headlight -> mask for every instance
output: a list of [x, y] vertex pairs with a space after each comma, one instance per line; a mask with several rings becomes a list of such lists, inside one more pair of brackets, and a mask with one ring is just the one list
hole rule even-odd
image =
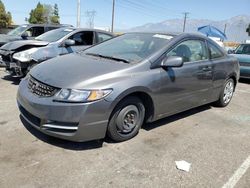
[[32, 54], [37, 51], [37, 48], [34, 48], [20, 52], [14, 54], [13, 57], [15, 59], [22, 62], [28, 62], [32, 60]]
[[89, 102], [102, 99], [103, 98], [110, 94], [112, 91], [112, 89], [98, 90], [85, 90], [67, 89], [61, 89], [59, 93], [57, 94], [55, 100], [53, 101], [68, 102]]

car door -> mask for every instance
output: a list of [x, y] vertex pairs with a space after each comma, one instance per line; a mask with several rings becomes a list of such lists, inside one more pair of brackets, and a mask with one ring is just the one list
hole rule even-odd
[[207, 102], [209, 98], [212, 93], [212, 67], [211, 63], [209, 59], [207, 47], [205, 42], [201, 40], [193, 39], [189, 39], [179, 43], [173, 48], [166, 53], [166, 57], [173, 56], [179, 56], [183, 58], [184, 62], [183, 67], [170, 67], [166, 69], [162, 68], [161, 73], [161, 94], [159, 95], [160, 115], [165, 116], [179, 112], [198, 106]]
[[211, 99], [215, 100], [218, 99], [218, 94], [223, 86], [228, 75], [227, 76], [227, 71], [230, 67], [229, 63], [228, 65], [228, 60], [229, 59], [225, 58], [225, 55], [219, 47], [208, 41], [208, 43], [207, 41], [209, 51], [210, 59], [212, 63], [213, 67], [213, 88], [214, 88], [212, 96], [213, 98]]

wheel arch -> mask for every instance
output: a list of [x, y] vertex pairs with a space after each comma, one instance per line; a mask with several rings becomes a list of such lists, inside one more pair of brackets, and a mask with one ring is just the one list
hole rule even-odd
[[132, 96], [137, 97], [141, 100], [145, 108], [145, 116], [144, 121], [146, 122], [150, 122], [154, 119], [155, 111], [155, 107], [154, 100], [151, 94], [150, 95], [151, 91], [149, 89], [142, 87], [138, 88], [138, 87], [134, 88], [131, 88], [123, 92], [112, 102], [111, 109], [111, 113], [109, 119], [110, 119], [112, 115], [114, 110], [119, 103], [127, 98]]
[[227, 79], [231, 79], [229, 78], [233, 79], [234, 83], [234, 92], [237, 84], [237, 82], [238, 82], [236, 73], [232, 73], [228, 75]]

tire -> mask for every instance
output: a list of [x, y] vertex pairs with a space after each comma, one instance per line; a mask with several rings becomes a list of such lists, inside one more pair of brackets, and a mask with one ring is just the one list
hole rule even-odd
[[216, 101], [215, 105], [219, 107], [226, 107], [230, 102], [233, 96], [233, 95], [235, 88], [235, 83], [233, 79], [231, 78], [229, 78], [225, 83], [222, 90], [220, 94], [219, 100], [217, 101]]
[[120, 142], [128, 140], [132, 138], [136, 135], [137, 135], [144, 121], [145, 113], [145, 108], [142, 102], [139, 98], [135, 97], [128, 97], [121, 101], [116, 107], [111, 115], [111, 117], [108, 125], [107, 134], [111, 139], [117, 142]]

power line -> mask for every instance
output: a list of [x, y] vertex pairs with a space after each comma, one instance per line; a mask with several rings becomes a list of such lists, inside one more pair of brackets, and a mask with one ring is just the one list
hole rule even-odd
[[[113, 1], [112, 12], [112, 16], [111, 31], [112, 32], [114, 31], [114, 27], [115, 13], [115, 7], [121, 7], [126, 9], [126, 10], [130, 9], [129, 10], [133, 9], [136, 10], [136, 13], [141, 13], [141, 15], [147, 16], [153, 18], [151, 17], [155, 17], [154, 15], [150, 14], [144, 12], [144, 9], [142, 9], [139, 7], [132, 6], [130, 5], [131, 6], [124, 4], [122, 4], [121, 1], [119, 1], [111, 0]], [[122, 2], [124, 2], [123, 0]]]
[[146, 10], [141, 8], [142, 7], [138, 7], [132, 6], [129, 4], [129, 5], [122, 3], [119, 1], [115, 4], [118, 4], [115, 6], [119, 7], [124, 8], [127, 10], [136, 10], [132, 12], [135, 13], [145, 16], [152, 18], [156, 18], [159, 19], [161, 17], [162, 19], [162, 16], [161, 16], [159, 17], [154, 14], [148, 13], [150, 12]]
[[[154, 11], [150, 10], [144, 5], [138, 2], [133, 2], [130, 0], [116, 0], [115, 7], [119, 7], [123, 8], [127, 10], [136, 10], [132, 12], [135, 13], [152, 18], [161, 19], [164, 17], [165, 18], [167, 17], [166, 12], [160, 12], [158, 8], [154, 7], [153, 8], [155, 8], [158, 10]], [[108, 2], [113, 1], [111, 0], [107, 0]], [[152, 8], [152, 6], [150, 6], [151, 8]], [[172, 16], [174, 15], [172, 14], [171, 14]]]
[[169, 13], [167, 12], [173, 12], [177, 13], [179, 11], [175, 11], [167, 8], [167, 5], [163, 5], [162, 3], [156, 3], [156, 1], [152, 2], [150, 1], [149, 0], [146, 4], [145, 1], [141, 2], [142, 1], [137, 1], [135, 2], [131, 0], [123, 0], [122, 2], [128, 3], [140, 8], [144, 9], [145, 11], [154, 13], [158, 14], [160, 13], [162, 15], [167, 16], [165, 15]]
[[168, 14], [169, 13], [165, 10], [169, 10], [162, 7], [158, 7], [157, 5], [159, 4], [155, 3], [151, 3], [153, 4], [148, 7], [149, 6], [145, 6], [148, 4], [143, 3], [143, 4], [137, 1], [138, 2], [134, 2], [130, 0], [122, 0], [124, 1], [120, 1], [122, 2], [129, 5], [131, 7], [133, 7], [140, 10], [144, 12], [144, 14], [151, 14], [151, 16], [156, 17], [156, 15], [160, 16], [162, 19], [162, 17], [166, 17]]
[[[116, 17], [115, 18], [116, 7], [120, 7], [130, 11], [135, 10], [133, 12], [138, 14], [152, 18], [159, 19], [163, 20], [162, 19], [167, 17], [168, 16], [167, 13], [168, 11], [172, 12], [176, 12], [178, 11], [169, 10], [164, 7], [163, 8], [161, 3], [151, 3], [150, 7], [147, 7], [147, 5], [149, 4], [138, 1], [135, 2], [131, 0], [106, 0], [112, 3], [112, 14], [111, 27], [111, 31], [114, 31], [114, 24]], [[188, 12], [185, 16], [185, 24], [184, 28], [186, 25], [186, 21], [188, 13], [189, 14]], [[164, 12], [161, 11], [165, 10], [164, 11]], [[170, 15], [173, 16], [173, 14]], [[151, 10], [154, 9], [156, 10]]]

